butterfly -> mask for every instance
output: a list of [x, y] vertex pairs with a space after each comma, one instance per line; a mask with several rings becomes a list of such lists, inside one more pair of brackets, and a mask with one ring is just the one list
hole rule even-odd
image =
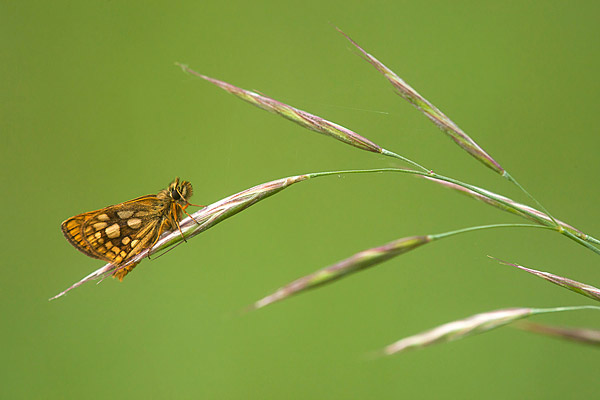
[[[74, 216], [61, 223], [62, 231], [67, 240], [76, 248], [88, 256], [109, 262], [118, 267], [123, 264], [142, 251], [153, 246], [163, 232], [178, 229], [183, 237], [179, 224], [183, 211], [189, 216], [185, 209], [192, 204], [188, 201], [194, 192], [190, 182], [177, 178], [165, 189], [156, 194], [143, 196], [118, 204]], [[115, 270], [113, 276], [121, 281], [138, 263], [136, 262]]]

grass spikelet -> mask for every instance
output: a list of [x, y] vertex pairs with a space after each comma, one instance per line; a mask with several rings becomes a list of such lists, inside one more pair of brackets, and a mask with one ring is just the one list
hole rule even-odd
[[304, 291], [318, 287], [325, 284], [331, 283], [345, 276], [383, 262], [401, 254], [405, 253], [422, 245], [428, 243], [432, 240], [429, 236], [414, 236], [396, 240], [381, 246], [362, 251], [335, 264], [298, 279], [282, 287], [272, 294], [267, 296], [253, 304], [249, 309], [258, 309]]
[[546, 280], [557, 285], [597, 301], [600, 301], [600, 289], [580, 282], [556, 275], [546, 272], [540, 271], [522, 266], [517, 264], [507, 262], [491, 257], [499, 262], [499, 263], [515, 267]]
[[578, 342], [585, 344], [600, 346], [600, 330], [581, 328], [564, 327], [535, 323], [527, 321], [520, 321], [510, 326], [523, 330], [544, 335], [556, 337], [562, 339]]
[[600, 307], [594, 306], [574, 306], [572, 307], [540, 308], [510, 308], [497, 310], [473, 315], [464, 319], [454, 321], [439, 326], [433, 329], [405, 338], [385, 347], [382, 352], [386, 355], [391, 355], [411, 349], [426, 347], [435, 344], [448, 342], [460, 339], [491, 330], [505, 325], [512, 322], [537, 314], [590, 309], [600, 310]]
[[264, 110], [277, 114], [306, 128], [325, 135], [355, 147], [372, 152], [378, 153], [382, 153], [383, 149], [376, 144], [356, 133], [342, 126], [317, 116], [296, 108], [255, 92], [249, 91], [219, 80], [203, 75], [191, 69], [187, 66], [177, 63], [184, 71], [208, 81], [223, 89], [241, 99]]
[[451, 322], [437, 327], [431, 330], [427, 331], [405, 338], [385, 347], [383, 351], [385, 355], [390, 355], [411, 349], [424, 347], [439, 343], [452, 341], [499, 327], [532, 314], [533, 309], [529, 308], [508, 308], [474, 315], [464, 319]]
[[472, 139], [450, 119], [436, 107], [423, 97], [396, 74], [377, 59], [366, 51], [340, 29], [335, 28], [345, 37], [358, 49], [365, 59], [377, 69], [397, 90], [398, 94], [413, 105], [424, 114], [445, 133], [458, 145], [479, 161], [489, 168], [503, 176], [505, 175], [505, 170]]

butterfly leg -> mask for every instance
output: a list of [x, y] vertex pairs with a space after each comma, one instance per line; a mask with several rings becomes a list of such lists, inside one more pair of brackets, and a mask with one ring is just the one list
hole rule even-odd
[[189, 217], [198, 225], [200, 225], [200, 223], [191, 215], [186, 211], [186, 208], [189, 206], [195, 206], [203, 208], [207, 206], [196, 205], [189, 203], [184, 206], [180, 206], [183, 212]]

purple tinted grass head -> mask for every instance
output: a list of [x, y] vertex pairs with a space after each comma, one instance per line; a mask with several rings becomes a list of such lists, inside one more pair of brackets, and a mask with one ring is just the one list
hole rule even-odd
[[383, 149], [378, 145], [347, 128], [302, 110], [296, 108], [261, 94], [243, 89], [225, 82], [203, 75], [182, 64], [176, 64], [186, 72], [206, 80], [241, 99], [262, 109], [279, 115], [304, 127], [311, 130], [331, 137], [342, 142], [361, 149], [377, 153], [382, 153]]
[[415, 236], [399, 239], [391, 242], [384, 245], [359, 252], [350, 257], [339, 262], [298, 279], [282, 287], [273, 293], [254, 303], [249, 309], [256, 309], [261, 308], [307, 290], [315, 288], [325, 284], [331, 283], [343, 277], [378, 264], [430, 242], [432, 239], [428, 236]]
[[484, 165], [501, 175], [505, 175], [505, 170], [472, 139], [450, 119], [436, 107], [423, 97], [396, 74], [377, 59], [366, 51], [346, 34], [338, 28], [336, 28], [340, 33], [350, 41], [358, 50], [361, 54], [363, 58], [376, 68], [393, 86], [399, 95], [412, 104], [445, 133], [459, 146]]
[[554, 337], [590, 345], [600, 346], [600, 330], [597, 330], [585, 328], [578, 328], [557, 326], [535, 323], [527, 321], [519, 321], [510, 326], [523, 330]]
[[515, 267], [546, 280], [550, 282], [574, 292], [595, 300], [600, 302], [600, 289], [580, 282], [546, 272], [529, 268], [516, 264], [507, 262], [491, 257], [502, 264]]

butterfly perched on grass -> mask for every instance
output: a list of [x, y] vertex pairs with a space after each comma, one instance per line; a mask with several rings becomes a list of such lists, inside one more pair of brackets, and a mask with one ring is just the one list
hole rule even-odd
[[[126, 262], [143, 250], [153, 246], [163, 232], [177, 229], [181, 232], [179, 222], [182, 218], [182, 214], [190, 204], [188, 200], [194, 193], [190, 182], [176, 178], [168, 187], [157, 194], [143, 196], [115, 205], [71, 217], [62, 223], [61, 227], [64, 235], [73, 246], [88, 256], [109, 262], [118, 267]], [[116, 269], [113, 276], [121, 280], [138, 264], [133, 263], [121, 268]]]

